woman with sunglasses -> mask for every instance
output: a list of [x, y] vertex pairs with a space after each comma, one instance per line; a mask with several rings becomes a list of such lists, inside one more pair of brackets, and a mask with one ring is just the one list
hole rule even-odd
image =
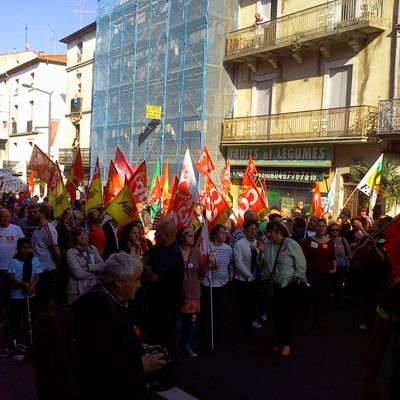
[[345, 282], [350, 264], [351, 252], [350, 246], [346, 239], [341, 236], [341, 229], [338, 223], [332, 223], [328, 228], [328, 235], [332, 240], [334, 244], [335, 250], [336, 262], [337, 270], [335, 274], [334, 273], [333, 286], [334, 302], [337, 308], [343, 308], [344, 291], [344, 282]]

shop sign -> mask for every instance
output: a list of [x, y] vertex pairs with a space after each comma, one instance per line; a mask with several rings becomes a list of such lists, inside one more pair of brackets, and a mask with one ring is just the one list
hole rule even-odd
[[[318, 179], [319, 181], [323, 181], [323, 172], [317, 171], [280, 169], [266, 170], [258, 170], [258, 173], [261, 179], [264, 179], [274, 181], [302, 182], [314, 182]], [[244, 175], [245, 169], [231, 169], [231, 178], [238, 178], [242, 179]]]
[[283, 146], [231, 147], [228, 148], [227, 157], [230, 158], [232, 166], [246, 165], [251, 155], [257, 167], [258, 166], [307, 166], [330, 167], [332, 163], [333, 156], [332, 145], [325, 144], [319, 145], [289, 145]]

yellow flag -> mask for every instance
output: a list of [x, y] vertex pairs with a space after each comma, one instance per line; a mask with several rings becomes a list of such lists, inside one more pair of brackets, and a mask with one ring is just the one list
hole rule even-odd
[[88, 210], [102, 204], [102, 187], [100, 174], [99, 163], [99, 161], [97, 157], [92, 181], [90, 184], [88, 192], [86, 206], [86, 210]]
[[106, 212], [120, 224], [125, 225], [133, 220], [132, 216], [134, 216], [136, 212], [136, 208], [133, 199], [133, 195], [132, 191], [128, 185], [124, 185], [122, 189], [118, 194], [109, 204], [106, 209]]
[[56, 218], [62, 215], [64, 211], [70, 208], [67, 191], [60, 174], [56, 186], [50, 191], [49, 196], [49, 202], [53, 208], [54, 216]]

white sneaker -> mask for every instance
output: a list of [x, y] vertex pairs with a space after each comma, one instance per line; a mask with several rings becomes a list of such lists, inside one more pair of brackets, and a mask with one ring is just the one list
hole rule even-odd
[[368, 327], [367, 326], [365, 323], [362, 323], [357, 327], [361, 330], [367, 330]]
[[254, 321], [252, 322], [252, 326], [254, 329], [258, 329], [261, 328], [262, 325], [257, 322], [258, 321]]

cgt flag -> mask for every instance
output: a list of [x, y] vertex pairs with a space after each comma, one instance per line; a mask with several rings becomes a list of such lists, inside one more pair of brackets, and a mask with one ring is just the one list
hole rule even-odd
[[108, 205], [105, 211], [120, 224], [125, 225], [133, 220], [136, 210], [135, 204], [133, 200], [133, 193], [129, 185], [125, 185], [122, 189], [118, 194]]
[[147, 162], [143, 161], [138, 168], [137, 168], [132, 176], [126, 184], [130, 187], [133, 194], [133, 197], [135, 204], [139, 203], [146, 202], [147, 198], [147, 180], [146, 167], [146, 163]]
[[261, 195], [255, 184], [251, 178], [248, 172], [245, 172], [242, 184], [242, 194], [239, 202], [238, 223], [239, 227], [243, 224], [244, 220], [244, 213], [248, 210], [252, 210], [256, 212], [259, 220], [262, 220], [267, 213], [267, 207], [265, 201]]
[[189, 150], [187, 148], [184, 158], [179, 183], [176, 192], [173, 204], [171, 209], [172, 217], [177, 229], [189, 225], [191, 220], [193, 210], [198, 197], [197, 185], [192, 162]]
[[93, 177], [89, 187], [88, 192], [86, 204], [86, 210], [88, 210], [102, 204], [102, 186], [100, 174], [99, 163], [98, 157], [97, 156]]
[[227, 203], [222, 195], [218, 190], [208, 175], [206, 178], [206, 189], [207, 197], [206, 195], [205, 218], [207, 225], [208, 231], [211, 231], [213, 227], [217, 224], [224, 224], [228, 219], [230, 215], [231, 211]]
[[120, 147], [117, 147], [114, 162], [115, 166], [117, 169], [120, 176], [122, 182], [124, 182], [126, 175], [127, 179], [130, 179], [134, 172], [134, 170], [131, 165], [128, 161], [125, 156], [119, 148]]
[[206, 176], [214, 170], [215, 168], [212, 161], [207, 148], [208, 147], [204, 146], [201, 152], [198, 160], [196, 164], [195, 163], [196, 168], [199, 172], [201, 175]]

